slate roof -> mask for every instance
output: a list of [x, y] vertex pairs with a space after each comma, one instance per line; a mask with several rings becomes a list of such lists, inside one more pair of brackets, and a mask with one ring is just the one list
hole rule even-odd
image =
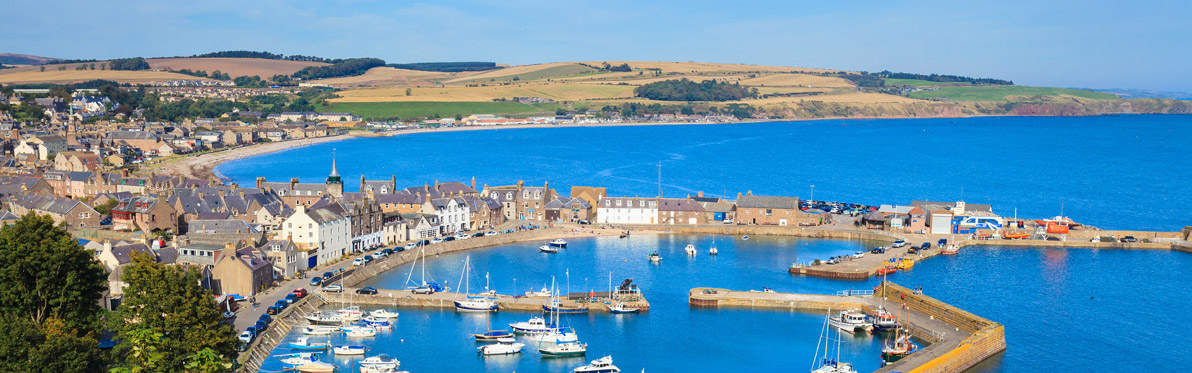
[[111, 210], [115, 211], [133, 213], [147, 213], [157, 206], [159, 200], [154, 197], [132, 197], [120, 201], [118, 205]]
[[766, 196], [746, 195], [742, 195], [736, 203], [738, 207], [749, 208], [793, 209], [799, 209], [797, 197]]
[[703, 207], [697, 202], [693, 200], [684, 198], [683, 199], [659, 198], [658, 209], [661, 211], [679, 211], [700, 212], [704, 211]]
[[25, 194], [15, 198], [12, 202], [27, 209], [48, 212], [57, 215], [65, 215], [82, 202], [72, 199], [34, 194]]
[[156, 140], [160, 138], [157, 135], [151, 132], [143, 131], [113, 131], [107, 133], [107, 138], [114, 140]]
[[196, 219], [187, 223], [189, 233], [222, 234], [231, 234], [260, 233], [257, 229], [246, 221], [233, 219], [207, 220]]
[[112, 247], [111, 252], [116, 259], [119, 265], [127, 264], [132, 261], [131, 254], [134, 252], [142, 252], [150, 255], [157, 259], [157, 255], [150, 248], [143, 244], [139, 243], [130, 244]]

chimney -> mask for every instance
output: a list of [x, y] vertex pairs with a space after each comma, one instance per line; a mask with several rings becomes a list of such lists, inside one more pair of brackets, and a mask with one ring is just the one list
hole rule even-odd
[[747, 191], [747, 195], [752, 196], [752, 192], [753, 191], [749, 190]]
[[437, 189], [439, 186], [439, 181], [436, 179], [434, 182], [434, 187]]
[[396, 188], [396, 177], [395, 175], [391, 175], [391, 188]]
[[704, 197], [704, 193], [703, 191], [699, 191], [698, 193], [697, 191], [697, 197], [702, 197], [700, 198]]
[[365, 182], [365, 177], [362, 173], [361, 175], [360, 180], [360, 186], [361, 190], [363, 190]]
[[240, 198], [243, 199], [245, 198], [245, 192], [243, 191], [239, 191], [238, 193]]
[[296, 189], [296, 185], [299, 183], [299, 179], [297, 178], [291, 178], [290, 183], [290, 188], [291, 190]]
[[103, 251], [105, 252], [109, 252], [110, 254], [112, 247], [112, 245], [110, 240], [104, 240], [103, 245]]
[[239, 184], [234, 182], [229, 184], [230, 188], [234, 190], [239, 189]]
[[217, 191], [217, 193], [221, 199], [225, 197], [226, 195], [226, 194], [225, 190], [221, 189]]
[[741, 193], [737, 193], [737, 200], [738, 200], [742, 197]]
[[129, 177], [129, 173], [128, 169], [124, 169], [122, 170], [121, 171], [121, 176], [126, 178]]
[[266, 178], [264, 177], [257, 177], [256, 180], [256, 188], [260, 189], [264, 187], [264, 183], [266, 182]]

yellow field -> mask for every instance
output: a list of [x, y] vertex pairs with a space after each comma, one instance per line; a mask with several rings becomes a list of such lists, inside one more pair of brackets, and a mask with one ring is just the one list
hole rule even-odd
[[81, 82], [99, 79], [116, 81], [122, 83], [134, 83], [190, 79], [191, 80], [210, 80], [176, 73], [156, 71], [122, 71], [100, 70], [74, 70], [70, 68], [64, 71], [57, 71], [57, 65], [48, 65], [45, 72], [40, 72], [38, 67], [33, 67], [31, 71], [11, 71], [19, 69], [0, 70], [0, 83], [10, 84], [43, 83], [68, 83]]
[[324, 79], [312, 81], [314, 83], [320, 83], [343, 87], [360, 86], [379, 86], [384, 85], [415, 86], [434, 85], [429, 80], [449, 78], [455, 75], [450, 73], [421, 71], [383, 67], [377, 67], [371, 69], [364, 74], [358, 76]]
[[256, 58], [158, 58], [146, 60], [154, 70], [175, 70], [188, 69], [194, 71], [202, 70], [210, 73], [217, 69], [233, 77], [242, 76], [259, 76], [265, 80], [275, 75], [290, 75], [308, 66], [324, 66], [329, 64], [318, 62], [277, 60]]
[[740, 83], [744, 85], [759, 86], [800, 86], [823, 87], [839, 88], [854, 86], [849, 82], [840, 78], [801, 74], [770, 74], [742, 80]]
[[844, 103], [892, 103], [923, 102], [923, 101], [900, 96], [875, 93], [852, 92], [841, 94], [826, 94], [811, 96], [781, 97], [736, 101], [736, 103], [742, 103], [754, 105], [766, 105], [788, 103], [796, 103], [806, 101], [837, 102]]
[[390, 102], [413, 101], [437, 101], [441, 102], [460, 101], [489, 101], [500, 98], [511, 99], [515, 97], [540, 97], [549, 98], [559, 101], [572, 101], [595, 100], [612, 98], [631, 97], [634, 86], [561, 83], [527, 83], [512, 85], [500, 85], [481, 87], [448, 86], [444, 87], [412, 87], [410, 96], [405, 95], [406, 87], [388, 88], [355, 89], [338, 92], [341, 98], [332, 99], [333, 102]]
[[[798, 67], [753, 65], [739, 64], [715, 63], [687, 62], [661, 62], [639, 61], [607, 61], [611, 66], [626, 63], [633, 68], [651, 69], [653, 68], [662, 69], [663, 73], [674, 72], [682, 73], [715, 72], [784, 72], [795, 71], [818, 72], [833, 72], [837, 70], [832, 70]], [[595, 61], [593, 62], [584, 62], [591, 65], [599, 66], [606, 61]]]
[[559, 62], [553, 63], [515, 66], [502, 69], [487, 71], [482, 73], [466, 76], [444, 81], [444, 84], [460, 83], [467, 81], [480, 81], [510, 76], [527, 75], [532, 73], [550, 68], [572, 65], [576, 63], [570, 62]]

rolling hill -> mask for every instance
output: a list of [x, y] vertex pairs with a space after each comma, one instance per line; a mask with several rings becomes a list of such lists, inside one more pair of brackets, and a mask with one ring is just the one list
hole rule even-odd
[[256, 58], [159, 58], [147, 59], [152, 70], [171, 70], [175, 71], [186, 69], [193, 71], [203, 70], [209, 73], [218, 70], [233, 77], [242, 76], [259, 76], [266, 79], [275, 75], [290, 75], [305, 67], [312, 66], [325, 66], [327, 63], [315, 62], [280, 60]]
[[55, 58], [36, 56], [24, 54], [4, 53], [0, 53], [0, 64], [15, 65], [41, 65], [57, 59]]

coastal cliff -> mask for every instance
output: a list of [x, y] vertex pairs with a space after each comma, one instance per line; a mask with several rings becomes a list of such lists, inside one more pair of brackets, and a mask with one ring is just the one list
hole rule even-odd
[[1192, 114], [1192, 101], [1168, 99], [1089, 99], [1065, 96], [1036, 96], [1013, 101], [995, 102], [980, 101], [974, 102], [951, 102], [947, 101], [891, 103], [863, 103], [829, 102], [809, 100], [766, 109], [771, 118], [805, 119], [814, 118], [935, 118], [981, 116], [1090, 116], [1112, 114]]

